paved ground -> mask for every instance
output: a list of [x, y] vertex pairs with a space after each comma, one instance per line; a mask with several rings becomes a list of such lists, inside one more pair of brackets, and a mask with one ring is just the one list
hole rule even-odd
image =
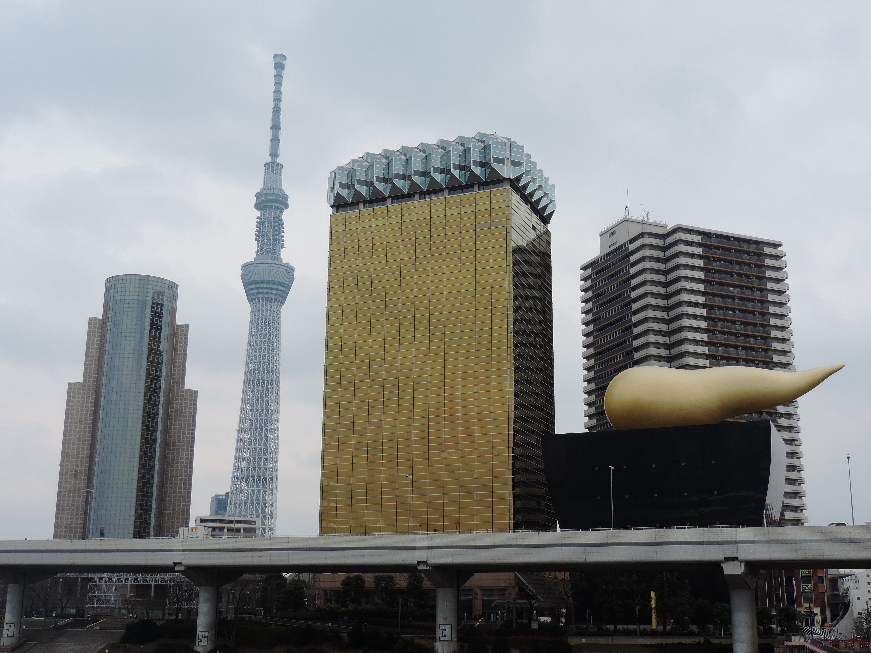
[[124, 631], [116, 630], [73, 629], [43, 630], [27, 629], [25, 633], [29, 642], [17, 649], [17, 653], [96, 653], [103, 650], [108, 644], [118, 642]]

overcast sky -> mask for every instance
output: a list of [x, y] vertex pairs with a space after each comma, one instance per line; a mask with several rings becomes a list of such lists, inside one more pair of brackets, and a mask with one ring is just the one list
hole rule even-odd
[[0, 539], [51, 537], [67, 382], [81, 380], [87, 318], [101, 314], [104, 280], [120, 273], [164, 276], [180, 284], [178, 321], [191, 324], [187, 386], [199, 390], [192, 516], [207, 513], [209, 496], [229, 487], [249, 311], [238, 269], [254, 255], [254, 201], [268, 149], [273, 53], [286, 53], [282, 152], [289, 203], [285, 257], [296, 269], [296, 280], [283, 313], [282, 404], [278, 534], [317, 533], [328, 224], [326, 185], [329, 170], [365, 152], [494, 131], [520, 141], [556, 186], [557, 210], [553, 220], [557, 431], [583, 429], [578, 267], [598, 252], [598, 231], [621, 216], [628, 187], [632, 213], [648, 208], [653, 219], [782, 240], [787, 255], [797, 368], [846, 362], [847, 367], [800, 401], [808, 512], [812, 525], [851, 520], [845, 456], [852, 455], [856, 522], [871, 521], [871, 404], [869, 400], [871, 140], [871, 2], [530, 1], [344, 2], [0, 0], [0, 439]]

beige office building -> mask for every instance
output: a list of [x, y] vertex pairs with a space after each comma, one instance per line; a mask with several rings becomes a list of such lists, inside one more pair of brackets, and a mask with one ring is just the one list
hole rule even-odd
[[366, 155], [334, 170], [330, 178], [331, 218], [320, 524], [321, 534], [542, 530], [554, 526], [541, 460], [541, 440], [554, 430], [550, 234], [547, 226], [553, 211], [553, 188], [520, 146], [506, 137], [481, 135]]

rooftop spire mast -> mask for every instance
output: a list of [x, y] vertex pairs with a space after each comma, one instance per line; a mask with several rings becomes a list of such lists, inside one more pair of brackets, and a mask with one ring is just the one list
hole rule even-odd
[[282, 54], [274, 54], [273, 59], [275, 72], [274, 77], [273, 105], [272, 114], [270, 146], [269, 150], [270, 162], [277, 162], [279, 153], [281, 122], [281, 107], [283, 75], [285, 67], [286, 56]]

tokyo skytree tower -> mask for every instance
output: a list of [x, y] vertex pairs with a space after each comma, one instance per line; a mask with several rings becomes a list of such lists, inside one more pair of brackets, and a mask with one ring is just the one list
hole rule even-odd
[[256, 225], [256, 254], [254, 260], [242, 265], [241, 279], [251, 308], [244, 378], [227, 516], [260, 518], [262, 537], [275, 535], [280, 399], [280, 366], [281, 310], [294, 281], [294, 268], [280, 257], [284, 244], [283, 211], [288, 208], [288, 197], [282, 188], [282, 164], [277, 162], [279, 154], [281, 92], [286, 56], [277, 53], [274, 57], [274, 84], [269, 161], [265, 164], [263, 186], [255, 197], [255, 208], [259, 213]]

